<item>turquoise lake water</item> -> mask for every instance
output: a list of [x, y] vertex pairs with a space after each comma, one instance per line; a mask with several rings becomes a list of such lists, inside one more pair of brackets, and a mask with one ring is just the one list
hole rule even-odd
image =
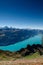
[[25, 48], [28, 44], [32, 45], [33, 44], [41, 44], [41, 35], [37, 35], [37, 36], [32, 37], [23, 41], [19, 42], [18, 43], [7, 46], [0, 46], [0, 50], [8, 50], [14, 52], [12, 51], [17, 51], [21, 49], [21, 48]]

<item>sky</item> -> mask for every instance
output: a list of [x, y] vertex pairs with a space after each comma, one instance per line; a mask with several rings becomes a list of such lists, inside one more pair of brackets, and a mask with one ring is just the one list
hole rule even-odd
[[0, 0], [0, 27], [6, 26], [20, 28], [31, 28], [34, 29], [32, 28], [39, 29], [43, 29], [43, 0]]

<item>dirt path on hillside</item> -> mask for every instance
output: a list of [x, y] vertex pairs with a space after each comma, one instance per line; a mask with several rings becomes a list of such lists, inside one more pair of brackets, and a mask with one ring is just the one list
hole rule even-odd
[[25, 59], [20, 59], [13, 61], [0, 61], [0, 65], [43, 65], [43, 58], [38, 58], [36, 59], [29, 60]]

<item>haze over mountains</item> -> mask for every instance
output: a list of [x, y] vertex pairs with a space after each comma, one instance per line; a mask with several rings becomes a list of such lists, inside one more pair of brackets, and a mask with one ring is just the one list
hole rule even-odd
[[42, 34], [43, 32], [43, 30], [37, 29], [23, 29], [11, 28], [13, 27], [10, 28], [6, 26], [2, 28], [0, 28], [0, 46], [5, 46], [9, 45], [14, 44], [17, 42], [19, 42], [29, 38], [39, 34]]

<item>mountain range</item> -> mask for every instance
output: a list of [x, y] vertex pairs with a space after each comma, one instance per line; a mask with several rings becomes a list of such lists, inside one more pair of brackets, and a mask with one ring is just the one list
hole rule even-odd
[[18, 42], [19, 42], [32, 37], [39, 34], [43, 34], [43, 30], [37, 29], [24, 29], [14, 28], [10, 27], [10, 28], [6, 26], [1, 28], [0, 29], [0, 46], [6, 46], [17, 43]]
[[[42, 44], [40, 44], [40, 41], [41, 41], [41, 43], [43, 43], [43, 40], [42, 37], [39, 34], [43, 34], [43, 30], [40, 30], [40, 29], [19, 29], [19, 28], [18, 29], [17, 28], [13, 28], [11, 27], [10, 29], [9, 27], [6, 26], [6, 27], [0, 28], [0, 60], [15, 60], [20, 58], [26, 58], [26, 57], [35, 58], [37, 57], [43, 56], [43, 45]], [[25, 44], [27, 45], [26, 47], [21, 47], [22, 45], [25, 46]], [[12, 50], [19, 49], [19, 50], [16, 50], [16, 51], [12, 51]], [[19, 47], [21, 47], [20, 50]], [[3, 50], [3, 49], [6, 49], [6, 50]], [[30, 45], [31, 43], [32, 45]], [[7, 49], [10, 49], [10, 50]], [[37, 43], [35, 44], [35, 43]], [[20, 44], [22, 44], [20, 45]], [[1, 49], [1, 48], [3, 48]], [[11, 49], [13, 49], [11, 50]], [[30, 42], [29, 41], [30, 41]], [[19, 42], [20, 42], [20, 43]], [[28, 43], [28, 44], [27, 43]], [[32, 43], [33, 43], [33, 44]], [[39, 44], [38, 43], [39, 43]], [[11, 48], [10, 47], [11, 47]], [[10, 50], [11, 50], [11, 51]]]

